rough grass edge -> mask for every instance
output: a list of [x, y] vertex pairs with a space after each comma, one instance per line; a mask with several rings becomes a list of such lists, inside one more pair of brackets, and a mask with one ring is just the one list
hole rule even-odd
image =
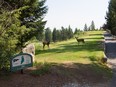
[[35, 76], [39, 76], [49, 73], [50, 71], [51, 64], [46, 62], [41, 63], [35, 62], [34, 61], [34, 66], [36, 69], [31, 72], [31, 75]]

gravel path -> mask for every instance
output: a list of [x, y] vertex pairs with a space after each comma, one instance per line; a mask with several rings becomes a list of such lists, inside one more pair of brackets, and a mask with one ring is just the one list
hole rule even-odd
[[108, 65], [112, 68], [113, 72], [113, 77], [112, 78], [110, 87], [116, 87], [116, 40], [114, 39], [113, 38], [111, 34], [106, 33], [104, 34], [105, 44], [105, 54], [108, 59]]

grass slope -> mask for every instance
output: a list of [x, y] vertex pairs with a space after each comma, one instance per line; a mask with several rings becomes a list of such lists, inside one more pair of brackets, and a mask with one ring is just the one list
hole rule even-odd
[[[78, 37], [80, 38], [84, 38], [85, 39], [85, 43], [78, 44], [78, 43], [75, 38], [65, 41], [54, 43], [50, 44], [50, 48], [49, 50], [46, 46], [45, 50], [42, 49], [42, 44], [40, 44], [36, 43], [36, 53], [35, 58], [38, 63], [43, 63], [43, 67], [45, 62], [45, 67], [47, 62], [51, 68], [50, 73], [51, 71], [58, 74], [69, 76], [71, 76], [71, 78], [80, 79], [82, 78], [85, 79], [85, 77], [87, 82], [89, 77], [91, 81], [94, 81], [99, 82], [99, 78], [100, 80], [104, 80], [106, 81], [106, 77], [108, 80], [110, 76], [111, 78], [112, 72], [106, 65], [105, 65], [100, 62], [101, 58], [103, 58], [103, 35], [103, 31], [88, 31], [90, 32], [86, 32], [82, 35]], [[48, 71], [48, 66], [47, 69]]]
[[92, 32], [87, 32], [82, 36], [79, 38], [84, 38], [85, 40], [85, 44], [82, 43], [78, 45], [78, 43], [75, 38], [71, 39], [71, 40], [60, 42], [50, 44], [50, 49], [49, 49], [46, 47], [44, 51], [41, 47], [38, 47], [36, 51], [36, 55], [35, 57], [38, 62], [51, 62], [60, 63], [69, 62], [84, 63], [91, 63], [92, 61], [96, 61], [101, 58], [103, 57], [103, 48], [101, 44], [102, 44], [101, 41], [103, 40], [102, 31], [90, 31]]
[[[37, 42], [35, 42], [36, 48], [36, 53], [35, 58], [36, 62], [34, 63], [34, 67], [29, 68], [24, 70], [25, 74], [20, 74], [20, 72], [18, 72], [14, 73], [9, 76], [5, 75], [5, 77], [3, 76], [4, 74], [3, 72], [0, 76], [1, 77], [2, 74], [2, 78], [0, 80], [0, 87], [10, 87], [23, 86], [27, 87], [29, 86], [38, 87], [36, 86], [45, 87], [63, 87], [64, 84], [74, 83], [83, 84], [83, 85], [87, 84], [92, 85], [89, 87], [109, 87], [109, 76], [111, 79], [112, 72], [106, 65], [101, 63], [100, 60], [103, 56], [103, 45], [102, 47], [103, 34], [102, 36], [103, 31], [92, 31], [88, 32], [85, 32], [84, 35], [79, 36], [79, 38], [84, 38], [85, 40], [85, 44], [78, 44], [75, 38], [71, 39], [71, 40], [54, 43], [52, 43], [50, 44], [50, 48], [49, 50], [46, 46], [45, 50], [42, 49], [42, 44]], [[101, 85], [101, 86], [99, 85], [100, 83]], [[18, 79], [17, 77], [18, 75]]]

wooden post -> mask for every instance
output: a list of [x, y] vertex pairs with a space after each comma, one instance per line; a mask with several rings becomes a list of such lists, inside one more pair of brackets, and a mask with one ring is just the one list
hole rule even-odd
[[21, 69], [21, 74], [24, 74], [23, 69]]

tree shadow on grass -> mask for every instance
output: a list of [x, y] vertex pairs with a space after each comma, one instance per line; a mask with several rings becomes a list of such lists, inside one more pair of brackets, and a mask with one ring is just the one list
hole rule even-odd
[[102, 36], [104, 34], [89, 34], [89, 36]]
[[59, 47], [55, 48], [52, 49], [52, 48], [45, 50], [36, 50], [35, 54], [36, 52], [36, 55], [46, 53], [58, 53], [71, 52], [85, 51], [93, 52], [94, 51], [102, 51], [103, 49], [98, 47], [101, 43], [101, 41], [87, 41], [84, 43], [80, 43], [78, 46], [78, 42], [74, 41], [76, 42], [72, 42], [67, 44], [60, 44]]
[[86, 39], [99, 39], [97, 40], [102, 39], [104, 38], [102, 37], [98, 37], [92, 38], [94, 37], [89, 37], [87, 38], [83, 38]]

